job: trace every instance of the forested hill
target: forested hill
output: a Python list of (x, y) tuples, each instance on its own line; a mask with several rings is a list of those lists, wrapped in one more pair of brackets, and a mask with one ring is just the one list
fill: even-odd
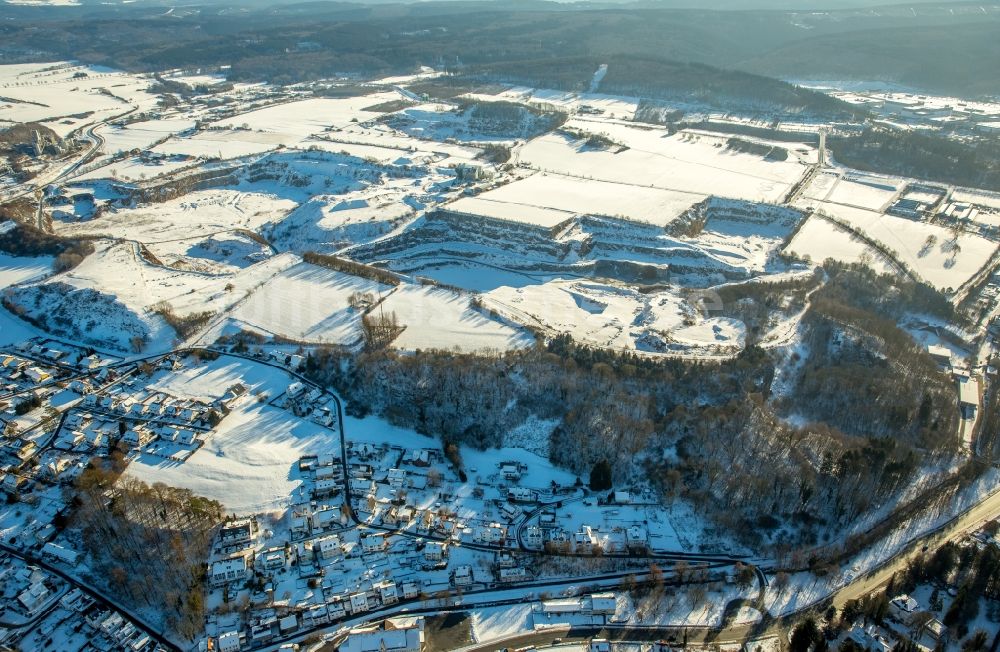
[(738, 71), (725, 70), (702, 64), (667, 60), (653, 57), (620, 54), (601, 58), (589, 56), (528, 61), (513, 61), (474, 67), (465, 72), (465, 76), (491, 81), (499, 81), (572, 91), (586, 91), (594, 73), (601, 64), (608, 64), (608, 69), (598, 88), (601, 92), (649, 98), (712, 104), (738, 104), (749, 108), (786, 110), (792, 112), (802, 111), (819, 114), (854, 114), (857, 108), (821, 93), (806, 89), (775, 79)]
[[(351, 73), (407, 72), (420, 65), (459, 70), (515, 63), (520, 65), (581, 57), (609, 58), (621, 55), (637, 63), (636, 76), (645, 61), (689, 62), (781, 78), (878, 79), (903, 83), (931, 91), (969, 95), (995, 94), (1000, 87), (1000, 39), (1000, 4), (952, 2), (818, 12), (675, 9), (652, 3), (618, 6), (506, 0), (502, 2), (438, 2), (366, 5), (341, 2), (315, 2), (268, 6), (186, 5), (184, 11), (166, 12), (162, 6), (151, 4), (50, 8), (7, 6), (0, 30), (0, 62), (72, 58), (142, 71), (230, 64), (237, 78), (287, 82)], [(624, 86), (634, 85), (627, 79), (616, 80)]]

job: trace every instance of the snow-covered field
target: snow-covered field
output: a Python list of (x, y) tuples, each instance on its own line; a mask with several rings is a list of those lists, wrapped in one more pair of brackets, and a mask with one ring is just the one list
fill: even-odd
[(240, 232), (221, 232), (204, 237), (198, 237), (187, 240), (170, 240), (149, 245), (147, 249), (163, 264), (177, 269), (215, 274), (233, 273), (269, 258), (272, 254), (271, 249), (245, 234)]
[[(447, 165), (474, 160), (480, 152), (472, 146), (427, 140), (412, 137), (400, 131), (381, 124), (356, 124), (352, 123), (345, 126), (333, 128), (322, 136), (333, 141), (328, 146), (338, 152), (341, 143), (349, 143), (359, 145), (366, 145), (379, 148), (392, 148), (409, 152), (411, 156), (426, 155), (430, 154), (442, 158), (439, 165)], [(315, 141), (303, 141), (300, 146), (307, 147)]]
[(176, 333), (153, 311), (160, 302), (167, 304), (181, 317), (200, 312), (226, 313), (251, 292), (285, 269), (299, 262), (299, 257), (289, 254), (278, 255), (245, 268), (232, 275), (213, 275), (172, 269), (151, 264), (141, 256), (137, 246), (129, 243), (100, 242), (94, 255), (87, 257), (77, 268), (46, 281), (45, 284), (64, 284), (73, 289), (95, 291), (114, 299), (115, 303), (108, 313), (94, 312), (98, 307), (88, 310), (86, 305), (68, 306), (71, 310), (67, 317), (75, 328), (87, 333), (94, 339), (114, 344), (120, 350), (129, 350), (131, 333), (137, 328), (145, 328), (148, 332), (147, 351), (163, 350), (171, 347)]
[(800, 200), (799, 205), (810, 206), (860, 231), (873, 241), (881, 243), (905, 266), (934, 287), (942, 290), (957, 289), (981, 269), (997, 249), (997, 244), (977, 235), (960, 233), (956, 236), (950, 229), (934, 224), (837, 204), (817, 203), (812, 200)]
[(832, 258), (838, 261), (849, 263), (864, 262), (878, 273), (892, 273), (896, 268), (893, 262), (885, 260), (881, 253), (850, 232), (823, 218), (814, 216), (806, 221), (786, 248), (787, 252), (804, 258), (808, 257), (813, 263), (821, 263), (827, 258)]
[(233, 318), (257, 329), (295, 340), (331, 344), (353, 344), (361, 338), (361, 313), (351, 308), (348, 301), (350, 295), (356, 292), (371, 293), (377, 296), (388, 291), (390, 287), (305, 263), (299, 263), (284, 270), (270, 279), (231, 314)]
[(411, 180), (402, 179), (388, 181), (359, 190), (337, 195), (315, 195), (268, 231), (268, 236), (278, 246), (298, 251), (320, 251), (336, 250), (346, 245), (372, 239), (387, 233), (413, 213), (416, 207), (421, 205), (415, 196), (420, 188), (414, 188)]
[(357, 97), (342, 99), (327, 99), (323, 98), (298, 100), (256, 110), (217, 122), (213, 126), (234, 129), (246, 128), (252, 131), (276, 134), (289, 145), (335, 126), (346, 126), (354, 119), (364, 121), (379, 117), (379, 113), (364, 111), (365, 107), (403, 98), (398, 92), (392, 91)]
[(197, 161), (183, 157), (175, 159), (160, 161), (143, 161), (140, 157), (136, 156), (113, 162), (109, 162), (101, 166), (92, 168), (88, 167), (86, 172), (76, 177), (76, 181), (85, 181), (107, 179), (112, 179), (127, 182), (136, 182), (144, 180), (149, 180), (172, 173), (178, 170), (195, 166)]
[(183, 155), (204, 158), (230, 159), (265, 153), (286, 144), (287, 139), (285, 134), (253, 131), (221, 129), (203, 131), (189, 137), (175, 137), (153, 148), (154, 152), (170, 155)]
[(32, 280), (52, 272), (52, 257), (17, 257), (0, 252), (0, 289), (16, 284)]
[(448, 210), (473, 216), (480, 216), (513, 222), (523, 223), (551, 229), (575, 216), (574, 212), (526, 204), (498, 201), (484, 197), (463, 197), (447, 206)]
[(690, 207), (706, 198), (704, 194), (665, 190), (620, 183), (612, 183), (553, 174), (539, 173), (528, 178), (505, 185), (472, 198), (462, 198), (449, 207), (457, 211), (526, 222), (551, 227), (574, 215), (583, 214), (613, 216), (665, 226)]
[(904, 184), (902, 180), (864, 175), (851, 175), (832, 172), (825, 172), (816, 176), (803, 193), (804, 197), (815, 200), (881, 212), (887, 209), (892, 200)]
[(578, 341), (609, 348), (633, 350), (664, 350), (677, 347), (741, 349), (745, 338), (745, 326), (734, 320), (717, 317), (703, 318), (679, 296), (670, 292), (643, 294), (631, 289), (584, 281), (555, 281), (547, 283), (516, 288), (500, 287), (484, 295), (486, 306), (506, 316), (532, 324), (542, 324), (552, 331), (570, 334)]
[(83, 66), (65, 62), (50, 63), (0, 65), (0, 109), (0, 122), (42, 122), (63, 136), (82, 126), (125, 113), (134, 108), (147, 109), (156, 105), (158, 97), (146, 92), (153, 80), (97, 66)]
[(487, 349), (504, 350), (529, 346), (535, 341), (529, 334), (485, 317), (469, 306), (470, 296), (440, 288), (403, 285), (391, 294), (378, 310), (395, 313), (401, 325), (407, 327), (393, 343), (395, 347), (405, 350), (428, 349), (458, 349), (468, 352)]
[(1000, 209), (1000, 193), (995, 193), (984, 191), (980, 191), (961, 189), (956, 189), (951, 196), (952, 201), (965, 202), (997, 209)]
[(520, 160), (538, 169), (573, 176), (586, 180), (597, 180), (658, 189), (763, 202), (778, 202), (803, 175), (807, 169), (792, 158), (787, 161), (769, 161), (760, 156), (726, 150), (726, 137), (693, 135), (682, 132), (672, 135), (663, 129), (633, 126), (614, 123), (570, 120), (566, 127), (605, 135), (629, 149), (624, 151), (597, 149), (585, 146), (585, 142), (559, 133), (549, 134), (533, 140), (520, 150)]
[(156, 143), (173, 135), (193, 128), (195, 124), (194, 120), (182, 118), (154, 120), (132, 123), (122, 127), (118, 127), (103, 125), (94, 131), (105, 139), (105, 143), (102, 149), (106, 154), (114, 154), (121, 151), (130, 151), (134, 149), (145, 149)]

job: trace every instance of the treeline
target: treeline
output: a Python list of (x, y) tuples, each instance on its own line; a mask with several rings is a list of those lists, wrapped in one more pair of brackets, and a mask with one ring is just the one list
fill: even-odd
[(150, 486), (130, 476), (120, 475), (126, 463), (119, 458), (117, 463), (100, 461), (91, 464), (80, 476), (75, 487), (71, 523), (80, 533), (93, 562), (93, 573), (107, 582), (109, 589), (136, 608), (154, 608), (166, 614), (168, 627), (187, 639), (193, 638), (204, 626), (204, 593), (205, 561), (216, 526), (222, 521), (224, 511), (221, 504), (195, 495), (189, 490), (170, 487), (158, 482)]
[[(50, 234), (22, 222), (12, 231), (0, 234), (0, 250), (13, 256), (26, 257), (49, 256), (54, 257), (53, 270), (58, 273), (74, 268), (95, 250), (93, 242), (87, 239), (66, 238)], [(5, 216), (1, 208), (0, 216)]]
[(305, 252), (302, 257), (305, 262), (344, 273), (364, 278), (385, 284), (395, 286), (401, 283), (399, 277), (392, 273), (382, 269), (340, 257), (312, 252)]
[(192, 313), (183, 317), (177, 315), (170, 304), (166, 301), (162, 301), (153, 306), (153, 311), (157, 314), (161, 316), (176, 333), (179, 339), (186, 340), (195, 334), (205, 326), (214, 317), (215, 313), (211, 311), (205, 311)]
[(733, 137), (727, 140), (727, 149), (732, 151), (757, 155), (768, 160), (777, 161), (785, 161), (788, 157), (788, 152), (785, 148), (745, 140)]
[(463, 108), (469, 112), (469, 128), (476, 133), (502, 137), (512, 137), (529, 138), (552, 130), (562, 125), (569, 118), (565, 112), (545, 111), (515, 103), (502, 102), (472, 102), (465, 104)]
[(1000, 190), (1000, 139), (987, 137), (959, 140), (940, 135), (924, 133), (918, 130), (908, 131), (877, 127), (870, 127), (857, 136), (837, 135), (828, 138), (828, 145), (838, 163), (858, 169), (913, 177), (950, 184)]

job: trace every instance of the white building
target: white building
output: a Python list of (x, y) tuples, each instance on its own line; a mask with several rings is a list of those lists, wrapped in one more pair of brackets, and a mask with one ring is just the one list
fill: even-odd
[(215, 562), (212, 566), (210, 577), (212, 586), (222, 586), (231, 582), (238, 581), (242, 581), (247, 578), (248, 570), (245, 558), (241, 556)]
[(403, 488), (408, 486), (407, 473), (404, 469), (392, 468), (387, 472), (387, 479), (390, 486), (394, 488)]
[(222, 546), (227, 547), (245, 547), (250, 546), (255, 542), (257, 531), (255, 520), (251, 518), (245, 518), (228, 522), (223, 525), (219, 533), (219, 541)]
[(219, 652), (239, 652), (241, 645), (239, 631), (230, 631), (219, 635), (217, 641), (217, 647)]
[(141, 448), (150, 442), (153, 438), (151, 433), (144, 429), (130, 429), (122, 436), (122, 442), (132, 448)]
[(276, 570), (284, 567), (286, 563), (286, 554), (284, 548), (280, 547), (276, 547), (263, 551), (259, 557), (262, 561), (263, 567), (267, 570)]
[(26, 614), (30, 617), (34, 616), (46, 603), (52, 594), (42, 581), (38, 581), (33, 583), (26, 589), (18, 595), (17, 599), (25, 609)]
[(44, 545), (41, 551), (43, 556), (74, 566), (77, 564), (79, 554), (75, 551), (50, 542)]
[(927, 348), (928, 353), (934, 360), (940, 364), (947, 366), (951, 365), (951, 352), (948, 348), (936, 345), (929, 345)]
[(361, 540), (362, 548), (363, 552), (368, 553), (381, 552), (385, 547), (385, 538), (377, 535), (364, 535)]
[(368, 611), (368, 601), (366, 593), (361, 592), (350, 595), (350, 606), (352, 614), (362, 613)]
[(504, 539), (506, 532), (504, 527), (496, 523), (489, 524), (491, 525), (478, 527), (474, 532), (474, 540), (479, 543), (494, 544), (500, 543)]
[(503, 463), (500, 467), (500, 473), (505, 480), (512, 481), (516, 481), (520, 479), (522, 474), (520, 465), (515, 463)]
[(462, 587), (471, 585), (474, 581), (472, 567), (468, 565), (463, 565), (455, 568), (453, 579), (455, 586)]
[(319, 558), (323, 560), (327, 560), (338, 556), (342, 551), (341, 543), (339, 537), (335, 535), (332, 535), (318, 540), (313, 543), (313, 548)]
[(543, 531), (540, 527), (532, 526), (527, 528), (526, 529), (524, 535), (524, 542), (528, 547), (537, 548), (541, 548), (544, 542)]
[(612, 615), (616, 612), (617, 606), (615, 593), (595, 593), (590, 596), (591, 613), (595, 614)]
[(340, 647), (341, 652), (423, 652), (425, 639), (424, 632), (424, 621), (422, 617), (398, 617), (385, 620), (381, 624), (351, 629), (346, 640)]
[(443, 560), (447, 553), (447, 544), (444, 542), (432, 541), (425, 546), (423, 554), (425, 559), (432, 562), (439, 562)]
[(378, 592), (382, 605), (388, 605), (394, 604), (399, 601), (397, 587), (394, 581), (390, 580), (384, 580), (373, 585), (373, 589)]
[(537, 494), (535, 491), (522, 487), (511, 487), (508, 491), (508, 500), (512, 502), (519, 502), (526, 503), (535, 502), (537, 499)]

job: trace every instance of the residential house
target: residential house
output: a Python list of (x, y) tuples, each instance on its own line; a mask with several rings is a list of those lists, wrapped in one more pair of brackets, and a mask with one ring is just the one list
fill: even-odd
[(252, 518), (245, 518), (227, 522), (221, 528), (219, 534), (219, 544), (225, 548), (246, 547), (250, 546), (255, 542), (257, 534), (257, 528), (256, 521)]
[(412, 582), (404, 582), (401, 587), (403, 598), (407, 600), (416, 599), (420, 594), (420, 587), (416, 583), (411, 581)]
[(522, 475), (522, 465), (515, 462), (505, 462), (500, 464), (500, 473), (505, 480), (512, 481), (516, 481), (520, 479)]
[(906, 594), (901, 594), (890, 601), (889, 608), (890, 614), (896, 619), (905, 625), (911, 625), (915, 616), (920, 610), (920, 606), (918, 602)]
[(313, 531), (322, 531), (334, 527), (340, 522), (342, 515), (339, 509), (331, 508), (327, 508), (318, 510), (312, 514), (311, 521)]
[(594, 547), (599, 544), (598, 538), (595, 536), (591, 527), (586, 525), (573, 535), (573, 545), (576, 552), (588, 553), (592, 551)]
[(336, 496), (340, 490), (340, 483), (333, 479), (317, 480), (313, 487), (312, 494), (314, 498), (322, 498)]
[(490, 525), (477, 527), (474, 531), (474, 540), (479, 543), (490, 544), (499, 544), (504, 540), (506, 533), (506, 528), (497, 523), (491, 523)]
[(526, 546), (533, 548), (541, 548), (544, 542), (543, 535), (543, 531), (541, 528), (532, 526), (525, 529), (524, 536), (524, 542)]
[(471, 585), (474, 581), (472, 567), (468, 565), (457, 566), (452, 577), (453, 584), (457, 587), (463, 587)]
[(229, 631), (219, 635), (217, 639), (217, 648), (218, 652), (239, 652), (241, 646), (240, 635), (238, 631)]
[(509, 501), (521, 503), (532, 503), (537, 501), (537, 494), (535, 491), (522, 487), (511, 487), (508, 491), (507, 497)]
[(370, 534), (362, 537), (361, 540), (362, 548), (363, 552), (368, 553), (380, 552), (384, 550), (386, 545), (385, 537)]
[(218, 561), (213, 563), (211, 568), (210, 579), (212, 586), (222, 586), (230, 583), (247, 579), (248, 575), (248, 570), (245, 558), (241, 556)]
[(632, 525), (626, 529), (626, 545), (631, 552), (641, 552), (648, 551), (649, 547), (648, 534), (647, 529), (639, 525)]
[(447, 554), (448, 547), (446, 542), (433, 541), (426, 544), (423, 553), (425, 560), (432, 562), (439, 562), (444, 560)]
[(23, 607), (28, 617), (32, 617), (41, 610), (49, 600), (52, 594), (43, 581), (38, 581), (33, 583), (25, 590), (18, 594), (17, 599)]
[(262, 551), (258, 556), (261, 564), (265, 570), (277, 570), (285, 567), (287, 559), (286, 551), (284, 547), (279, 546), (275, 546)]
[(340, 539), (337, 535), (332, 535), (313, 541), (313, 550), (320, 560), (328, 560), (340, 555), (342, 552), (342, 547)]
[(346, 639), (340, 648), (341, 652), (422, 652), (425, 647), (424, 622), (423, 617), (397, 617), (385, 620), (381, 624), (369, 625), (350, 630)]
[(25, 375), (34, 383), (39, 384), (49, 381), (52, 377), (49, 373), (36, 367), (32, 366), (24, 370)]
[(512, 568), (500, 568), (497, 574), (497, 580), (502, 583), (520, 582), (529, 579), (527, 572), (523, 567), (514, 567)]
[(134, 428), (127, 431), (122, 437), (122, 442), (133, 449), (138, 449), (148, 444), (153, 440), (153, 436), (151, 432), (145, 429)]
[(393, 468), (388, 470), (387, 479), (390, 486), (397, 489), (407, 487), (408, 485), (407, 478), (407, 474), (405, 470), (396, 468)]
[(363, 613), (369, 611), (367, 594), (363, 592), (359, 592), (351, 595), (349, 599), (351, 612), (353, 614)]
[(378, 594), (383, 606), (394, 604), (399, 600), (397, 587), (394, 581), (388, 579), (377, 583), (373, 584), (373, 588)]
[(346, 617), (347, 613), (343, 600), (339, 597), (333, 597), (327, 603), (327, 611), (330, 620), (338, 620)]

